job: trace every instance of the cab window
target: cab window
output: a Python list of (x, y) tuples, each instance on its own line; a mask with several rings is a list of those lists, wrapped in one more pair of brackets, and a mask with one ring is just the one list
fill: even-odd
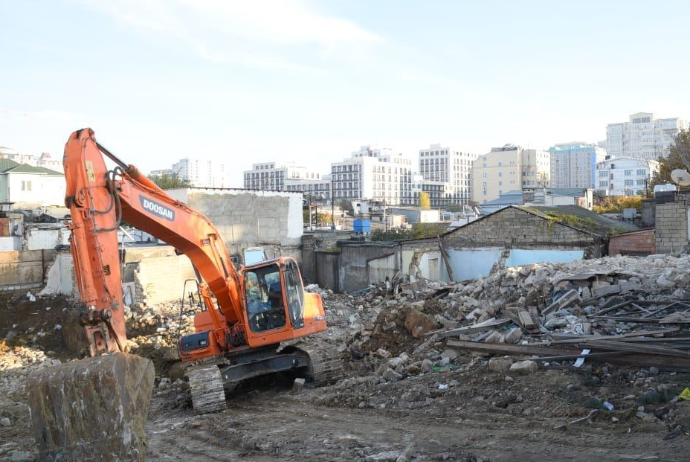
[(294, 328), (300, 328), (304, 326), (303, 310), (304, 304), (304, 296), (302, 284), (297, 265), (294, 261), (288, 261), (285, 266), (284, 273), (287, 300), (291, 323)]
[(283, 327), (286, 323), (286, 317), (279, 269), (278, 265), (271, 265), (245, 272), (244, 277), (247, 314), (250, 329), (254, 332), (262, 332)]

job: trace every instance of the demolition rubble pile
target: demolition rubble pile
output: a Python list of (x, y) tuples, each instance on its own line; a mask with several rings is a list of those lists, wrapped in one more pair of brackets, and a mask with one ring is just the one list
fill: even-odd
[[(321, 402), (328, 405), (407, 408), (431, 407), (440, 402), (485, 400), (489, 408), (512, 406), (514, 412), (533, 412), (549, 393), (542, 385), (544, 380), (564, 381), (569, 393), (580, 393), (579, 409), (563, 408), (564, 416), (622, 408), (633, 415), (650, 422), (665, 422), (671, 430), (686, 431), (690, 428), (690, 403), (679, 413), (667, 407), (660, 413), (652, 413), (669, 401), (683, 403), (690, 392), (682, 393), (690, 384), (690, 305), (690, 256), (653, 256), (645, 258), (614, 257), (557, 264), (548, 263), (501, 269), (476, 281), (446, 285), (418, 282), (393, 288), (373, 287), (361, 294), (331, 301), (331, 314), (347, 314), (348, 330), (343, 348), (349, 351), (350, 377), (322, 393)], [(486, 385), (486, 379), (502, 384), (487, 396), (477, 396), (461, 384)], [(519, 378), (532, 386), (510, 392), (509, 384)], [(616, 392), (603, 385), (614, 382), (628, 384)], [(603, 387), (605, 392), (585, 391), (587, 383)], [(578, 379), (562, 369), (578, 371)], [(548, 380), (537, 370), (547, 368)]]

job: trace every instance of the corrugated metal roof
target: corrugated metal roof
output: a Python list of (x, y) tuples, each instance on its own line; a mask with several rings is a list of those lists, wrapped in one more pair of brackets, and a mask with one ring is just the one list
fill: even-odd
[(13, 160), (4, 158), (0, 158), (0, 172), (3, 172), (7, 170), (15, 167), (19, 165), (21, 165)]

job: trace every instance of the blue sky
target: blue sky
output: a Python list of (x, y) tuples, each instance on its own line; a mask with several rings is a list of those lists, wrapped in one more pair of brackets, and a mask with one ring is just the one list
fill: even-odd
[(588, 1), (568, 2), (547, 1), (263, 0), (0, 0), (0, 145), (35, 154), (45, 151), (59, 157), (71, 131), (88, 125), (95, 130), (100, 142), (124, 159), (146, 170), (167, 167), (182, 156), (222, 158), (235, 167), (234, 181), (239, 187), (242, 171), (259, 161), (293, 160), (328, 172), (330, 163), (367, 144), (389, 146), (416, 158), (417, 150), (437, 142), (477, 153), (508, 143), (539, 148), (574, 140), (597, 141), (605, 138), (606, 123), (625, 121), (630, 113), (649, 110), (662, 117), (690, 117), (690, 62), (687, 58), (689, 2)]

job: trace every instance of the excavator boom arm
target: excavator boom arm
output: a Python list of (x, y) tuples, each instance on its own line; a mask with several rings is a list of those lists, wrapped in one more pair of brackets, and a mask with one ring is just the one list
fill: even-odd
[[(121, 221), (125, 221), (173, 246), (188, 257), (215, 296), (224, 320), (231, 324), (239, 323), (241, 305), (238, 275), (230, 259), (220, 234), (207, 217), (172, 198), (143, 175), (133, 166), (124, 164), (97, 143), (91, 128), (73, 132), (67, 143), (63, 160), (67, 185), (66, 202), (71, 212), (71, 246), (80, 293), (87, 310), (82, 316), (91, 350), (91, 355), (122, 350), (126, 340), (121, 283), (120, 256), (118, 247), (117, 230)], [(114, 169), (109, 170), (103, 157), (104, 153), (118, 164)], [(216, 315), (212, 307), (207, 307)]]

